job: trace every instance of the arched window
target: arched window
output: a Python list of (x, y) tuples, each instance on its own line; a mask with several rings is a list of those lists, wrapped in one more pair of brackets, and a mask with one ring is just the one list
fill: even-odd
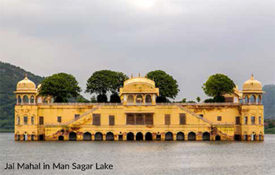
[(145, 103), (152, 103), (152, 100), (151, 95), (146, 95), (145, 101), (147, 102)]
[(203, 135), (203, 141), (210, 141), (210, 133), (208, 132), (204, 132)]
[(114, 141), (114, 134), (112, 132), (108, 132), (106, 135), (106, 140), (109, 141)]
[(92, 137), (91, 133), (89, 132), (85, 132), (83, 135), (83, 140), (86, 141), (90, 141)]
[(171, 132), (167, 132), (165, 135), (165, 140), (168, 141), (173, 141), (173, 133)]
[(137, 95), (136, 99), (136, 103), (139, 104), (143, 103), (143, 100), (142, 95)]
[(27, 95), (24, 95), (23, 98), (23, 103), (29, 103), (29, 99)]
[(255, 104), (256, 103), (256, 99), (255, 95), (252, 95), (250, 98), (250, 102), (251, 104)]
[(195, 141), (196, 139), (196, 134), (194, 132), (190, 132), (188, 135), (188, 140), (191, 141)]
[(69, 141), (76, 141), (77, 139), (77, 134), (74, 132), (70, 132), (69, 135)]
[(21, 101), (21, 96), (19, 94), (18, 99), (18, 104), (21, 104), (22, 100)]
[(133, 95), (128, 95), (127, 102), (130, 103), (134, 103), (134, 100)]
[(34, 101), (34, 96), (31, 96), (30, 100), (30, 104), (31, 102), (33, 105)]

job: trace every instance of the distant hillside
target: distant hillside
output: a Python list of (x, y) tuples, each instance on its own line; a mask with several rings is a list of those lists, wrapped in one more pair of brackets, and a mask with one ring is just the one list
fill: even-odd
[(26, 72), (29, 78), (37, 84), (41, 82), (43, 78), (25, 70), (19, 67), (17, 67), (8, 63), (5, 63), (0, 61), (0, 131), (6, 130), (10, 130), (14, 128), (14, 107), (16, 100), (15, 101), (15, 96), (13, 93), (16, 89), (17, 82), (23, 79), (25, 74)]
[(264, 95), (263, 96), (264, 111), (265, 119), (271, 119), (275, 120), (275, 85), (266, 85), (263, 87), (263, 91), (265, 91)]

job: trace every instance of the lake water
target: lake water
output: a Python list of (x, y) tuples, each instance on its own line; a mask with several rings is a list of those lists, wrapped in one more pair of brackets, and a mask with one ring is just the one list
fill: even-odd
[[(265, 135), (265, 142), (169, 142), (92, 142), (14, 142), (12, 133), (0, 133), (0, 174), (150, 174), (179, 174), (183, 175), (188, 174), (216, 174), (220, 175), (225, 174), (270, 174), (275, 175), (275, 135)], [(51, 170), (4, 170), (6, 163), (14, 163), (45, 163), (50, 165)], [(113, 170), (97, 170), (93, 168), (85, 171), (78, 170), (73, 170), (72, 162), (79, 164), (86, 164), (105, 163), (114, 165)], [(52, 169), (52, 163), (69, 164), (70, 170), (62, 170)]]

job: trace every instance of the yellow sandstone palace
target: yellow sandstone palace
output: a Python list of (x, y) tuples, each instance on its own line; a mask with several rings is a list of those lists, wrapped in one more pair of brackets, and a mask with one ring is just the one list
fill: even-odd
[(214, 141), (223, 140), (247, 140), (251, 141), (260, 140), (264, 140), (264, 125), (263, 106), (261, 102), (263, 92), (261, 83), (252, 77), (244, 83), (242, 91), (239, 91), (236, 87), (233, 94), (225, 95), (226, 103), (156, 103), (156, 98), (159, 94), (159, 89), (155, 87), (155, 82), (146, 78), (140, 77), (131, 78), (125, 81), (123, 86), (120, 90), (121, 103), (52, 103), (51, 97), (43, 97), (39, 96), (39, 92), (40, 84), (36, 89), (36, 85), (26, 77), (17, 84), (17, 88), (15, 92), (17, 100), (15, 108), (15, 140), (48, 140), (69, 140), (76, 141), (88, 140), (97, 141), (102, 140), (106, 141), (139, 140), (160, 140), (164, 141), (177, 140), (210, 140)]

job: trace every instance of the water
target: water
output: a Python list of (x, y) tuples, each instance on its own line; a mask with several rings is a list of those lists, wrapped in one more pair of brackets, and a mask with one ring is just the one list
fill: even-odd
[[(275, 135), (265, 135), (265, 142), (17, 142), (13, 141), (13, 134), (7, 133), (0, 133), (0, 174), (94, 174), (179, 174), (183, 175), (190, 174), (201, 174), (205, 175), (212, 174), (216, 174), (220, 175), (225, 174), (271, 174), (275, 175)], [(55, 163), (71, 164), (75, 162), (79, 164), (86, 164), (105, 163), (114, 165), (113, 170), (95, 170), (95, 169), (83, 171), (79, 170), (24, 170), (3, 170), (8, 162), (31, 163), (46, 163), (51, 165)]]

